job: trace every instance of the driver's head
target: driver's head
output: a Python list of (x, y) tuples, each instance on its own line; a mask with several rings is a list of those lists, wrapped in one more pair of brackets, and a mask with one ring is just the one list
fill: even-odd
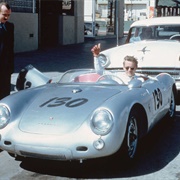
[(142, 29), (142, 35), (143, 37), (141, 38), (146, 39), (151, 39), (152, 37), (152, 31), (151, 27), (146, 27)]
[(134, 76), (135, 73), (138, 66), (138, 62), (136, 58), (133, 56), (127, 56), (124, 58), (123, 67), (123, 68), (127, 76), (131, 77)]

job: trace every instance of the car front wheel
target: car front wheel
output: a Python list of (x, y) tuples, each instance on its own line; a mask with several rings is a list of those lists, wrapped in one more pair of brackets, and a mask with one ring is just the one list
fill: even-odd
[(125, 160), (127, 162), (131, 161), (135, 158), (137, 150), (138, 143), (139, 139), (138, 132), (138, 122), (137, 124), (138, 117), (137, 113), (133, 110), (132, 110), (129, 116), (127, 125), (126, 132), (124, 140), (122, 150), (123, 148), (123, 156), (122, 156)]

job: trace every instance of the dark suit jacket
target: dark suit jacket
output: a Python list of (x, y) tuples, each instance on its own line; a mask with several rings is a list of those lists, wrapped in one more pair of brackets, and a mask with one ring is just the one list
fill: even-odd
[[(6, 22), (5, 27), (6, 27), (6, 31), (3, 33), (3, 37), (1, 42), (0, 43), (1, 43), (0, 58), (0, 64), (2, 65), (2, 64), (4, 65), (3, 69), (7, 68), (5, 69), (7, 70), (6, 73), (7, 73), (8, 70), (8, 73), (12, 74), (14, 71), (14, 25), (12, 23)], [(2, 66), (0, 68), (0, 70), (2, 70)]]
[(0, 29), (0, 99), (5, 96), (9, 94), (11, 89), (10, 90), (11, 75), (14, 71), (14, 24), (10, 23), (11, 22), (6, 22), (5, 25), (6, 30)]

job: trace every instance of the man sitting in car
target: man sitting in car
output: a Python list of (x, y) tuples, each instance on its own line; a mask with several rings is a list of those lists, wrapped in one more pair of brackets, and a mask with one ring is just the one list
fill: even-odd
[(107, 74), (111, 75), (115, 75), (121, 78), (125, 84), (127, 84), (134, 78), (141, 78), (140, 80), (144, 81), (144, 77), (136, 75), (135, 73), (138, 66), (138, 62), (136, 58), (133, 56), (125, 56), (123, 64), (123, 67), (124, 73), (113, 73), (108, 71), (104, 71), (103, 67), (101, 65), (98, 60), (98, 56), (100, 52), (100, 44), (96, 45), (91, 49), (92, 54), (93, 52), (94, 60), (94, 66), (97, 72), (102, 75)]

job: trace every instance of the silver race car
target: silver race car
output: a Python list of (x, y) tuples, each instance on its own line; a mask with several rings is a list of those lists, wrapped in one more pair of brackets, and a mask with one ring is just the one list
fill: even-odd
[(175, 98), (177, 93), (174, 79), (168, 73), (162, 73), (154, 77), (145, 77), (143, 81), (134, 78), (128, 85), (124, 84), (122, 79), (113, 75), (100, 75), (93, 69), (80, 69), (78, 70), (70, 70), (64, 73), (58, 83), (49, 83), (17, 92), (5, 98), (0, 101), (0, 149), (4, 150), (11, 154), (18, 156), (57, 160), (78, 160), (82, 161), (88, 159), (103, 157), (115, 154), (123, 148), (122, 155), (129, 160), (135, 159), (139, 139), (148, 133), (164, 116), (168, 116), (169, 120), (174, 118), (176, 105)]

